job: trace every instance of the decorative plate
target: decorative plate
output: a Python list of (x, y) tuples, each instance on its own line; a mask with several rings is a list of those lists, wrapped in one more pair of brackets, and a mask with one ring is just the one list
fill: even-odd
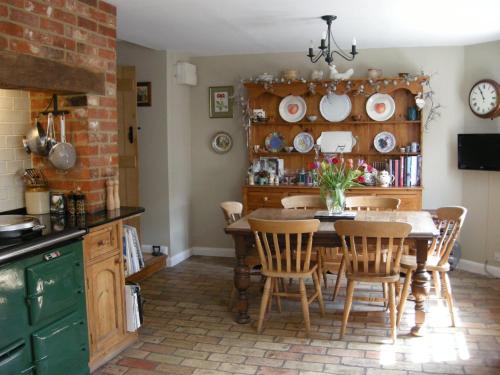
[(306, 132), (301, 132), (295, 136), (293, 143), (295, 149), (300, 153), (307, 153), (313, 149), (314, 145), (314, 139), (311, 134), (310, 134)]
[(394, 114), (396, 106), (394, 100), (391, 96), (387, 94), (375, 93), (367, 100), (366, 105), (366, 109), (368, 116), (372, 119), (376, 121), (385, 121), (391, 118)]
[(386, 153), (390, 152), (395, 149), (396, 143), (396, 139), (392, 133), (384, 131), (377, 134), (374, 139), (374, 146), (377, 151), (381, 153)]
[(328, 95), (324, 95), (321, 100), (319, 107), (321, 115), (328, 121), (333, 122), (339, 122), (345, 120), (349, 115), (351, 113), (352, 105), (351, 101), (348, 95), (345, 94), (341, 95), (333, 94)]
[(268, 135), (265, 139), (265, 145), (266, 149), (270, 152), (278, 152), (282, 151), (285, 144), (284, 139), (284, 137), (278, 132), (273, 132)]
[(287, 122), (297, 122), (303, 119), (306, 114), (307, 106), (305, 101), (302, 97), (298, 96), (289, 95), (282, 99), (279, 106), (279, 113), (282, 119)]
[(232, 142), (232, 138), (229, 133), (223, 132), (217, 132), (213, 137), (211, 143), (212, 150), (220, 154), (226, 153), (232, 148), (233, 140)]

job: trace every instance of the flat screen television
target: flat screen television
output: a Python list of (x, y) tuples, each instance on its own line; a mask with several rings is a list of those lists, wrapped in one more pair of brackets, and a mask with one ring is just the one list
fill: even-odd
[(458, 168), (461, 169), (475, 170), (496, 171), (500, 171), (500, 134), (458, 134)]

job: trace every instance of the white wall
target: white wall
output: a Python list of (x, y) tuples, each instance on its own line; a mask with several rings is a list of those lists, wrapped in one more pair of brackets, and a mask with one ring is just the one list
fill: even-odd
[(0, 89), (0, 211), (5, 211), (24, 207), (24, 186), (21, 177), (23, 170), (31, 167), (31, 157), (23, 150), (22, 139), (27, 133), (30, 128), (30, 103), (28, 91), (8, 90)]
[[(223, 219), (218, 204), (224, 200), (242, 200), (241, 188), (243, 184), (247, 163), (245, 135), (241, 124), (235, 119), (209, 119), (208, 114), (208, 90), (209, 86), (232, 85), (237, 86), (241, 78), (248, 78), (264, 72), (278, 74), (286, 68), (297, 68), (303, 76), (308, 77), (313, 69), (328, 70), (325, 65), (311, 64), (302, 53), (291, 53), (205, 57), (191, 58), (198, 69), (199, 85), (193, 89), (191, 98), (192, 166), (193, 181), (192, 202), (192, 223), (191, 242), (194, 247), (232, 247), (232, 240), (223, 233)], [(378, 49), (362, 50), (353, 63), (346, 63), (338, 59), (338, 69), (342, 71), (351, 65), (355, 71), (355, 76), (363, 77), (369, 67), (381, 67), (385, 76), (393, 76), (400, 72), (419, 72), (423, 70), (429, 74), (436, 73), (432, 78), (432, 85), (436, 95), (436, 100), (443, 105), (442, 116), (436, 120), (424, 134), (423, 180), (425, 185), (423, 203), (425, 208), (432, 208), (444, 205), (460, 204), (462, 200), (462, 177), (456, 166), (456, 134), (463, 131), (463, 118), (464, 114), (462, 88), (462, 81), (464, 73), (464, 47), (440, 47), (435, 48)], [(211, 151), (209, 143), (212, 135), (221, 129), (232, 135), (234, 142), (233, 148), (228, 154), (218, 155)]]
[(148, 81), (152, 83), (152, 107), (137, 107), (137, 113), (138, 125), (142, 128), (138, 132), (139, 166), (139, 203), (147, 210), (141, 218), (141, 231), (143, 243), (168, 246), (170, 241), (169, 219), (168, 166), (167, 106), (167, 84), (166, 80), (167, 74), (167, 56), (165, 51), (158, 51), (125, 42), (117, 42), (118, 65), (136, 66), (136, 81)]
[[(494, 252), (500, 252), (500, 232), (498, 228), (500, 221), (500, 172), (472, 171), (463, 171), (463, 205), (468, 208), (468, 215), (463, 231), (462, 238), (464, 257), (471, 260), (482, 262), (487, 260), (499, 266), (500, 262), (494, 262)], [(489, 78), (500, 82), (500, 41), (465, 47), (465, 73), (461, 89), (465, 111), (464, 124), (466, 133), (498, 133), (500, 129), (500, 117), (494, 120), (478, 118), (468, 109), (468, 94), (474, 83), (481, 79)]]

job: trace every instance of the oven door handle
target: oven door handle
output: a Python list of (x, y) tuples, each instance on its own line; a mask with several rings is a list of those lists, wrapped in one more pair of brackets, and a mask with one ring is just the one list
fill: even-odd
[(13, 357), (20, 355), (21, 351), (25, 348), (26, 343), (24, 339), (19, 339), (21, 340), (16, 341), (4, 348), (0, 349), (0, 369), (7, 362), (11, 361)]

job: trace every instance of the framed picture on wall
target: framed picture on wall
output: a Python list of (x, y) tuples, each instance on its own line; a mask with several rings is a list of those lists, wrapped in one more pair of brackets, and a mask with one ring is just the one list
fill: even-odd
[(137, 82), (137, 106), (151, 106), (152, 99), (151, 96), (151, 82)]
[(233, 118), (233, 95), (234, 91), (232, 86), (220, 86), (216, 87), (209, 87), (209, 118)]

